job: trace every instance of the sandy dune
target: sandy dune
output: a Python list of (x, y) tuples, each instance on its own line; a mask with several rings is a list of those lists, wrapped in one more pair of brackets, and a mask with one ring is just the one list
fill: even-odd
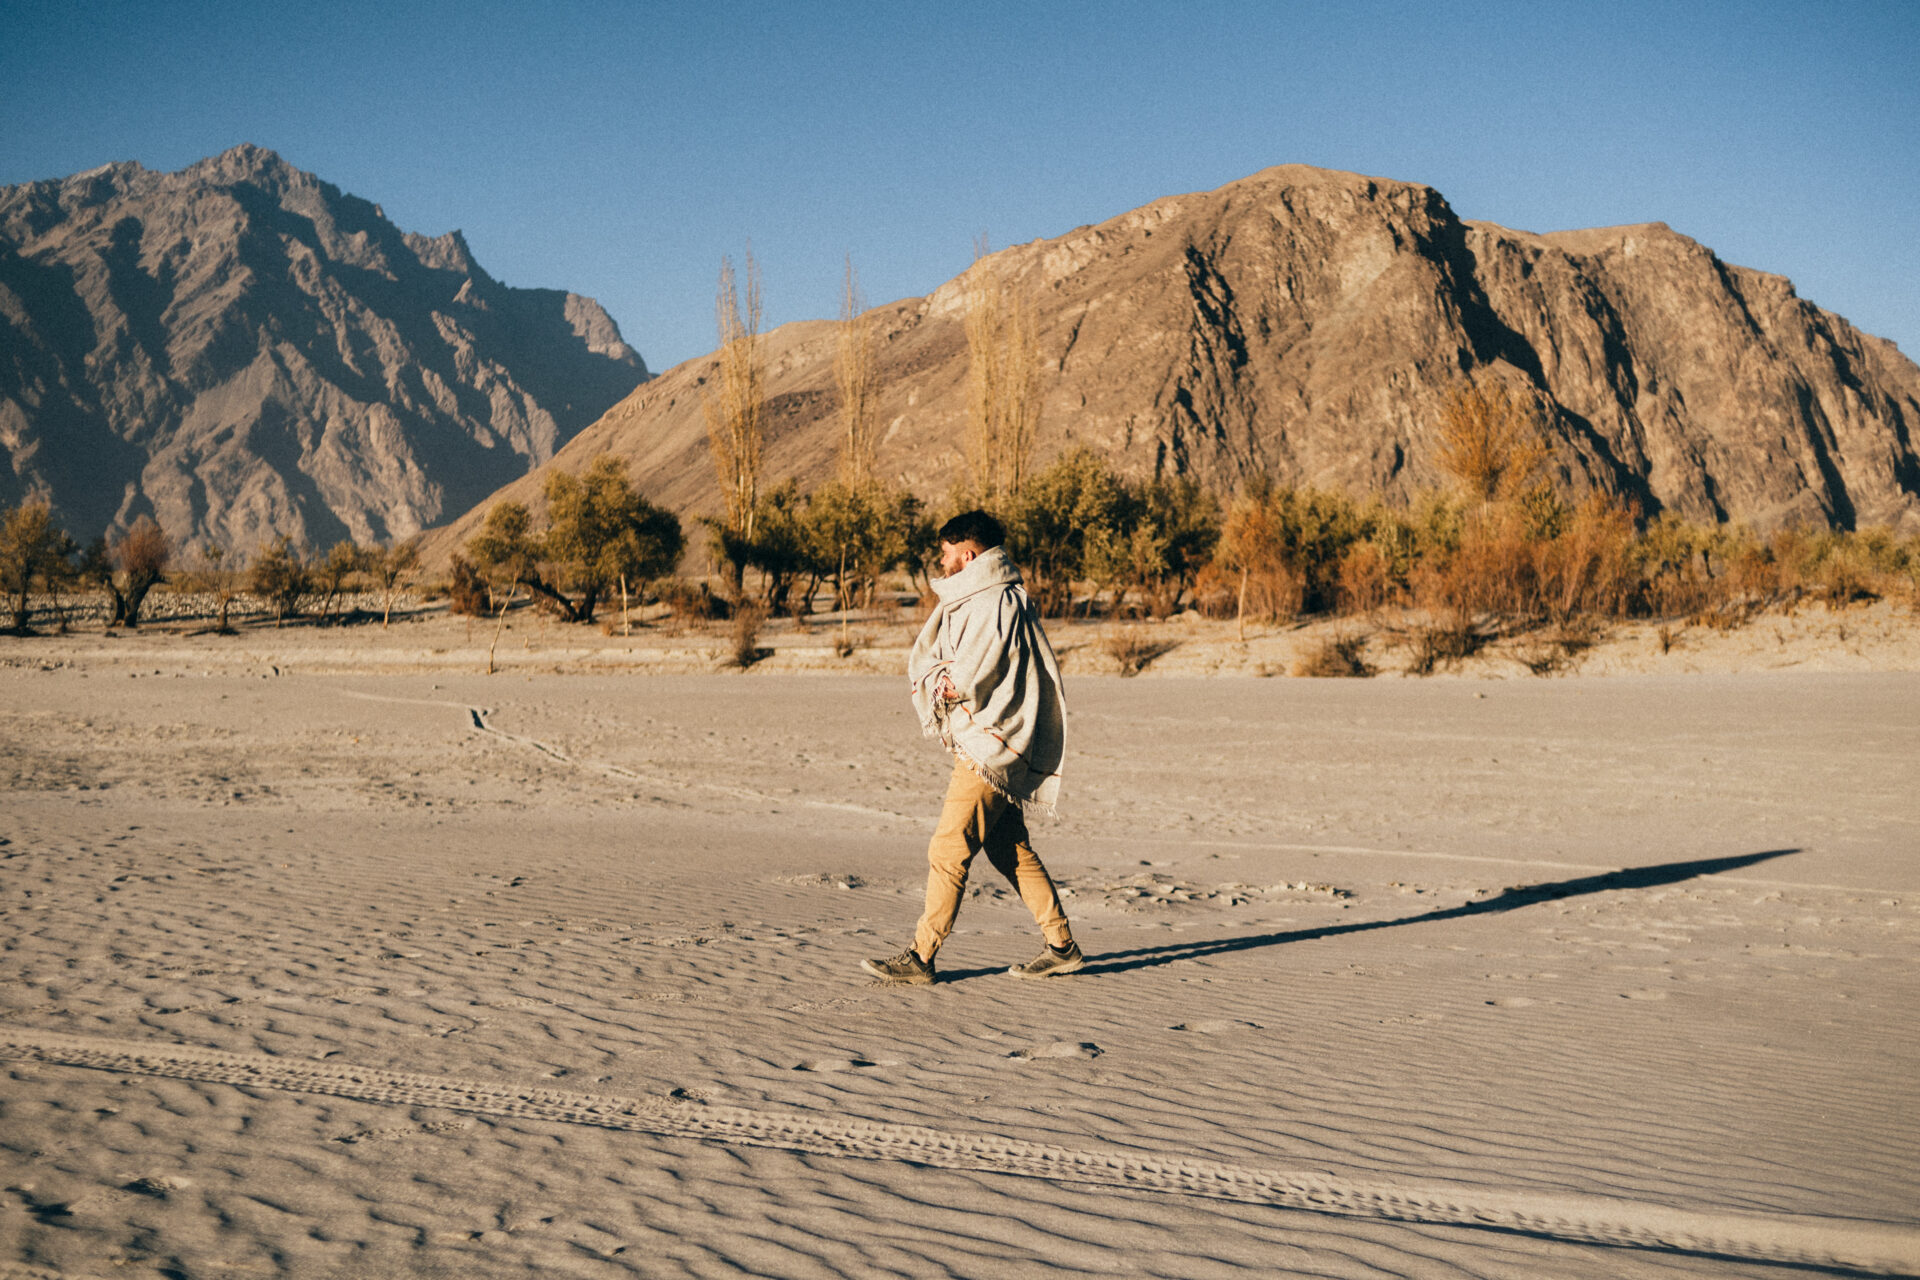
[(917, 736), (896, 677), (562, 675), (286, 666), (207, 641), (105, 641), (0, 671), (0, 1275), (93, 1277), (867, 1275), (1771, 1276), (1920, 1270), (1920, 798), (1920, 674), (1835, 672), (1427, 682), (1075, 677), (1067, 806), (1036, 831), (1093, 964), (1070, 979), (1021, 984), (999, 972), (1037, 945), (1020, 905), (983, 866), (933, 989), (870, 986), (857, 960), (897, 949), (912, 927), (942, 758)]

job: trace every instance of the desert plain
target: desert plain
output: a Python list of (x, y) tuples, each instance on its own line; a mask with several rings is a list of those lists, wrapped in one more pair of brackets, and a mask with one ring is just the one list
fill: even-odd
[(1733, 636), (1624, 634), (1549, 679), (1493, 657), (1432, 678), (1284, 679), (1300, 636), (1191, 633), (1133, 680), (1102, 673), (1100, 631), (1057, 628), (1067, 658), (1070, 748), (1062, 812), (1033, 826), (1091, 963), (1079, 975), (1031, 983), (1004, 974), (1039, 945), (1018, 900), (981, 864), (934, 987), (885, 988), (857, 968), (910, 937), (945, 763), (909, 713), (900, 629), (871, 629), (843, 656), (829, 627), (775, 635), (751, 670), (718, 670), (724, 639), (643, 628), (630, 638), (516, 623), (493, 648), (487, 628), (437, 616), (376, 627), (0, 638), (0, 1275), (11, 1277), (1106, 1276), (1763, 1277), (1920, 1273), (1920, 669), (1911, 617), (1887, 606), (1845, 619), (1769, 619)]

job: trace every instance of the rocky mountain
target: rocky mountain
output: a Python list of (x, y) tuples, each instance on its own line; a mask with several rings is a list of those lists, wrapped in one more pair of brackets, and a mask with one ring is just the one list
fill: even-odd
[(180, 542), (208, 539), (249, 552), (276, 533), (321, 547), (343, 537), (386, 541), (452, 518), (539, 464), (648, 377), (644, 363), (593, 299), (557, 290), (506, 287), (476, 264), (458, 230), (433, 239), (400, 232), (376, 206), (292, 167), (272, 152), (245, 145), (172, 174), (121, 162), (66, 179), (0, 188), (0, 503), (48, 498), (65, 528), (85, 539), (151, 513)]
[[(1797, 297), (1788, 279), (1731, 265), (1662, 223), (1539, 235), (1461, 219), (1431, 187), (1285, 165), (1206, 193), (1169, 197), (1101, 224), (999, 252), (981, 263), (1033, 298), (1046, 373), (1038, 462), (1081, 442), (1109, 454), (1125, 472), (1194, 474), (1224, 491), (1258, 469), (1284, 482), (1405, 496), (1443, 481), (1436, 462), (1437, 410), (1458, 379), (1501, 379), (1537, 404), (1562, 482), (1572, 491), (1599, 489), (1698, 520), (1920, 527), (1920, 369), (1894, 346)], [(942, 495), (961, 468), (967, 368), (964, 275), (925, 297), (876, 308), (884, 431), (881, 470), (929, 496)], [(602, 450), (626, 456), (654, 500), (701, 513), (718, 508), (700, 404), (714, 357), (684, 363), (635, 391), (548, 464), (573, 470)], [(830, 475), (840, 426), (832, 371), (836, 325), (806, 321), (769, 332), (767, 477), (815, 482)], [(433, 539), (443, 553), (467, 536), (491, 501)], [(535, 498), (537, 474), (495, 497)]]

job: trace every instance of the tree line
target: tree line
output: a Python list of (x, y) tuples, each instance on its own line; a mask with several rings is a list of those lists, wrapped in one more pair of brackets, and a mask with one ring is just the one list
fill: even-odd
[[(1679, 617), (1725, 627), (1809, 594), (1837, 605), (1901, 592), (1920, 599), (1920, 538), (1887, 531), (1754, 530), (1643, 515), (1612, 495), (1572, 496), (1553, 484), (1539, 404), (1493, 380), (1457, 384), (1433, 425), (1443, 483), (1403, 505), (1251, 475), (1229, 496), (1184, 477), (1125, 477), (1097, 452), (1076, 447), (1038, 470), (1030, 463), (1044, 399), (1033, 303), (980, 243), (965, 287), (968, 393), (962, 476), (938, 507), (878, 475), (879, 343), (849, 259), (834, 366), (842, 429), (836, 477), (809, 492), (762, 477), (765, 389), (760, 272), (749, 247), (742, 290), (731, 260), (723, 260), (715, 306), (719, 344), (704, 406), (721, 511), (700, 521), (722, 591), (677, 576), (688, 542), (681, 519), (642, 496), (620, 460), (602, 454), (578, 474), (550, 473), (539, 513), (518, 502), (497, 503), (452, 563), (453, 609), (496, 616), (522, 597), (568, 622), (589, 623), (616, 598), (624, 615), (649, 598), (702, 617), (752, 610), (805, 615), (824, 589), (836, 610), (871, 604), (884, 577), (898, 573), (924, 597), (938, 517), (975, 505), (996, 512), (1038, 607), (1049, 616), (1164, 617), (1188, 608), (1221, 619), (1280, 621), (1305, 613), (1366, 614), (1396, 608), (1422, 612), (1428, 661), (1453, 660), (1499, 634), (1626, 616)], [(26, 628), (34, 588), (58, 603), (78, 588), (108, 593), (112, 625), (138, 626), (147, 594), (168, 575), (175, 549), (150, 517), (83, 550), (55, 526), (46, 505), (28, 502), (0, 520), (0, 579), (18, 631)], [(280, 537), (243, 564), (238, 556), (207, 545), (179, 581), (216, 597), (219, 629), (228, 628), (228, 603), (243, 589), (267, 602), (278, 622), (315, 607), (328, 618), (349, 579), (370, 578), (386, 592), (385, 621), (399, 582), (419, 564), (413, 543), (306, 552)]]
[(67, 629), (70, 598), (89, 590), (107, 596), (106, 626), (137, 629), (145, 617), (152, 592), (163, 584), (210, 597), (214, 611), (213, 630), (230, 633), (232, 603), (244, 593), (262, 601), (278, 623), (316, 612), (322, 621), (333, 621), (350, 586), (370, 586), (382, 593), (382, 626), (389, 624), (395, 599), (419, 568), (418, 544), (411, 539), (373, 546), (343, 540), (324, 552), (304, 550), (286, 535), (273, 539), (251, 557), (209, 541), (185, 558), (155, 519), (143, 515), (123, 532), (99, 537), (83, 548), (55, 522), (47, 502), (31, 501), (0, 512), (0, 581), (15, 634), (27, 634), (31, 626), (35, 593), (43, 599), (58, 628)]
[[(468, 548), (470, 573), (495, 593), (514, 583), (573, 621), (591, 621), (593, 601), (618, 570), (682, 611), (711, 616), (748, 604), (772, 613), (806, 614), (824, 588), (833, 609), (869, 603), (884, 576), (898, 573), (924, 597), (938, 517), (984, 502), (1000, 517), (1035, 604), (1047, 617), (1165, 617), (1187, 609), (1214, 618), (1275, 623), (1306, 614), (1365, 615), (1408, 609), (1423, 614), (1432, 661), (1450, 661), (1499, 636), (1602, 619), (1678, 617), (1716, 626), (1734, 626), (1767, 608), (1810, 597), (1838, 605), (1895, 594), (1920, 599), (1920, 537), (1899, 538), (1886, 529), (1755, 532), (1740, 525), (1694, 524), (1667, 513), (1648, 521), (1615, 496), (1563, 494), (1547, 477), (1548, 452), (1532, 406), (1502, 390), (1462, 384), (1448, 398), (1438, 425), (1439, 461), (1448, 481), (1404, 505), (1252, 475), (1229, 497), (1183, 477), (1128, 478), (1090, 448), (1075, 448), (988, 498), (970, 475), (935, 509), (907, 491), (850, 471), (808, 493), (792, 481), (757, 491), (751, 523), (724, 516), (704, 521), (726, 591), (693, 590), (671, 575), (684, 544), (672, 516), (647, 507), (609, 456), (595, 460), (583, 481), (557, 474), (549, 483), (550, 527), (538, 534), (525, 508), (501, 503)], [(586, 519), (571, 495), (577, 487), (606, 495), (603, 513)], [(624, 544), (594, 543), (589, 529), (626, 529)], [(651, 544), (640, 533), (652, 520), (670, 531)]]

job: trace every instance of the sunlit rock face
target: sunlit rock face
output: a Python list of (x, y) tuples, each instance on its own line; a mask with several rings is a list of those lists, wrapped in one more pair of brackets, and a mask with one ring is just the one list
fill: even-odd
[(462, 513), (491, 491), (536, 467), (648, 377), (645, 364), (594, 300), (557, 290), (508, 288), (481, 269), (458, 231), (434, 239), (400, 232), (379, 209), (254, 146), (242, 146), (172, 174), (122, 162), (64, 179), (0, 188), (0, 502), (50, 499), (62, 524), (83, 540), (150, 514), (180, 543), (211, 541), (246, 553), (279, 533), (310, 545), (401, 538)]
[[(1644, 512), (1753, 523), (1920, 526), (1920, 368), (1890, 344), (1797, 297), (1787, 279), (1734, 266), (1661, 224), (1537, 235), (1459, 219), (1439, 193), (1425, 186), (1287, 165), (1205, 193), (1169, 197), (1100, 224), (999, 252), (984, 262), (1035, 305), (1045, 399), (1035, 461), (1086, 443), (1128, 473), (1196, 475), (1224, 492), (1260, 470), (1287, 484), (1330, 486), (1401, 499), (1445, 481), (1437, 462), (1439, 408), (1460, 380), (1498, 380), (1537, 409), (1563, 488), (1616, 494)], [(962, 470), (967, 384), (964, 275), (930, 294), (876, 308), (883, 472), (940, 499)], [(548, 465), (573, 468), (604, 449), (629, 457), (648, 492), (684, 511), (718, 509), (701, 405), (716, 361), (691, 360), (638, 389)], [(831, 474), (841, 428), (833, 372), (837, 325), (813, 320), (769, 332), (766, 478), (815, 483)], [(435, 542), (454, 546), (480, 516), (475, 511)], [(538, 501), (538, 475), (511, 486), (509, 495)]]

